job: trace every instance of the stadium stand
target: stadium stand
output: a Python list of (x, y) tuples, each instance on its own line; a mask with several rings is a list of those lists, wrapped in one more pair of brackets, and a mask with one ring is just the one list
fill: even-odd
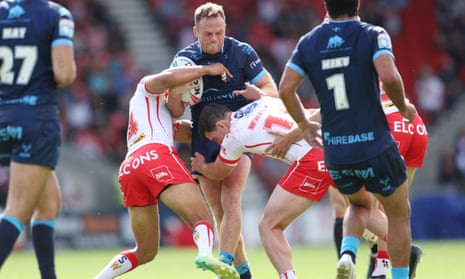
[[(127, 103), (137, 81), (146, 73), (157, 70), (156, 65), (169, 63), (168, 59), (175, 50), (194, 40), (192, 33), (192, 20), (194, 7), (205, 1), (197, 0), (152, 0), (136, 1), (146, 16), (152, 16), (153, 22), (142, 22), (129, 11), (125, 13), (117, 12), (115, 8), (126, 9), (134, 1), (112, 0), (59, 0), (74, 14), (76, 25), (75, 48), (78, 67), (78, 77), (74, 84), (59, 94), (65, 150), (59, 166), (70, 169), (83, 164), (88, 160), (86, 171), (104, 164), (112, 166), (97, 174), (107, 173), (108, 169), (114, 169), (124, 156), (126, 150), (125, 141), (127, 118)], [(430, 144), (425, 167), (417, 173), (411, 196), (440, 191), (438, 158), (446, 151), (444, 146), (452, 147), (456, 155), (455, 145), (458, 141), (458, 131), (465, 126), (463, 112), (465, 105), (464, 89), (465, 75), (465, 26), (463, 1), (433, 0), (380, 0), (362, 1), (362, 18), (392, 29), (394, 49), (399, 69), (404, 77), (409, 98), (415, 101), (414, 86), (420, 65), (426, 61), (432, 65), (435, 72), (444, 82), (446, 87), (446, 109), (435, 124), (430, 126)], [(239, 39), (250, 42), (259, 52), (275, 79), (279, 80), (282, 69), (299, 36), (321, 21), (323, 14), (323, 5), (317, 1), (299, 0), (278, 1), (274, 0), (237, 0), (233, 1), (219, 0), (227, 11), (227, 31)], [(257, 159), (254, 165), (256, 172), (270, 190), (286, 167), (276, 161)], [(317, 106), (316, 99), (310, 94), (305, 94), (305, 103), (309, 106)], [(465, 173), (453, 185), (459, 193), (465, 179)], [(311, 85), (303, 84), (302, 92), (311, 92)], [(73, 162), (76, 151), (85, 158)], [(183, 146), (184, 157), (188, 159), (189, 149)], [(449, 163), (457, 168), (457, 160), (454, 156)], [(151, 60), (159, 55), (166, 60)], [(101, 186), (107, 190), (115, 185)], [(79, 206), (79, 201), (74, 201), (75, 206)], [(131, 24), (128, 19), (135, 19)]]

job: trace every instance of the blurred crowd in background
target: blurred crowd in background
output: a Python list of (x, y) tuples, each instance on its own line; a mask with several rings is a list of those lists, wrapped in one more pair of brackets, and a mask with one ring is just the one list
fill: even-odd
[[(414, 102), (428, 127), (432, 129), (440, 117), (451, 108), (459, 96), (465, 93), (465, 1), (432, 0), (428, 1), (398, 0), (370, 0), (361, 2), (361, 18), (365, 21), (385, 27), (393, 38), (394, 50), (400, 70), (404, 77), (408, 97)], [(310, 30), (312, 26), (320, 23), (323, 17), (323, 5), (319, 1), (297, 0), (261, 0), (255, 1), (237, 0), (232, 2), (228, 1), (218, 1), (225, 6), (227, 17), (227, 33), (251, 44), (257, 51), (275, 79), (279, 81), (281, 72), (299, 37)], [(204, 1), (170, 0), (147, 0), (152, 9), (153, 19), (162, 26), (174, 49), (178, 49), (195, 40), (192, 33), (193, 10)], [(465, 193), (465, 127), (463, 132), (458, 131), (455, 146), (445, 146), (440, 165), (439, 185), (448, 190)], [(258, 159), (255, 166), (266, 185), (273, 187), (280, 174), (287, 166), (278, 162)], [(310, 84), (303, 84), (300, 93), (308, 107), (318, 106)]]
[[(106, 159), (117, 164), (124, 158), (126, 150), (125, 138), (126, 134), (128, 101), (139, 79), (145, 74), (135, 63), (127, 44), (125, 35), (117, 21), (109, 15), (108, 9), (96, 0), (59, 0), (73, 13), (76, 25), (75, 51), (78, 68), (78, 77), (74, 84), (59, 94), (64, 141), (71, 143), (90, 158)], [(440, 117), (452, 107), (457, 98), (465, 93), (465, 0), (432, 0), (426, 1), (404, 0), (361, 0), (361, 16), (363, 20), (383, 26), (390, 32), (399, 68), (404, 77), (408, 96), (417, 106), (428, 127), (432, 130)], [(321, 21), (324, 15), (322, 1), (294, 0), (242, 0), (228, 1), (217, 1), (225, 7), (227, 18), (227, 34), (249, 43), (256, 49), (266, 66), (278, 82), (283, 68), (298, 38)], [(152, 11), (154, 21), (162, 26), (174, 52), (180, 48), (195, 40), (192, 33), (194, 8), (205, 1), (193, 0), (146, 0), (147, 8)], [(465, 127), (457, 134), (454, 146), (445, 146), (440, 162), (439, 187), (455, 192), (465, 193)], [(268, 186), (273, 187), (283, 167), (278, 163), (259, 161), (255, 164), (258, 174)], [(300, 93), (307, 107), (318, 106), (310, 84), (303, 84)], [(183, 148), (184, 155), (189, 157), (188, 148)], [(0, 185), (7, 182), (0, 179)]]

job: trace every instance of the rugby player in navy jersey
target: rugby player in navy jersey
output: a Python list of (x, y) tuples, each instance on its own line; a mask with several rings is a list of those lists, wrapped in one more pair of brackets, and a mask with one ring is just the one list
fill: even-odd
[[(390, 132), (380, 101), (378, 78), (382, 81), (386, 92), (401, 114), (411, 122), (416, 114), (416, 108), (405, 99), (405, 93), (402, 79), (394, 62), (390, 36), (383, 28), (362, 22), (358, 16), (359, 0), (324, 0), (329, 19), (301, 37), (285, 68), (279, 84), (280, 96), (309, 143), (316, 147), (324, 147), (326, 165), (338, 189), (350, 199), (350, 206), (344, 218), (343, 238), (341, 248), (341, 257), (337, 265), (337, 279), (355, 278), (355, 260), (360, 238), (367, 225), (368, 218), (375, 204), (371, 191), (382, 204), (388, 219), (388, 251), (391, 257), (392, 266), (391, 273), (393, 279), (407, 279), (409, 272), (409, 260), (411, 239), (410, 228), (410, 210), (405, 165)], [(321, 123), (312, 122), (305, 118), (303, 106), (295, 91), (307, 75), (315, 88), (321, 110)]]
[[(234, 111), (248, 103), (247, 99), (233, 92), (248, 90), (244, 83), (249, 82), (264, 91), (266, 95), (278, 97), (277, 86), (272, 77), (264, 67), (256, 51), (248, 44), (225, 35), (226, 29), (226, 17), (222, 6), (209, 2), (197, 7), (194, 13), (194, 23), (193, 32), (198, 40), (178, 52), (175, 56), (186, 56), (192, 60), (198, 65), (212, 64), (218, 62), (223, 64), (231, 72), (220, 77), (204, 76), (204, 92), (199, 103), (191, 107), (191, 115), (193, 123), (191, 153), (198, 152), (204, 156), (208, 162), (213, 162), (216, 158), (219, 151), (219, 144), (201, 137), (198, 133), (198, 118), (203, 107), (208, 103), (214, 102), (227, 106), (230, 110)], [(243, 154), (238, 164), (229, 176), (220, 181), (215, 181), (199, 174), (198, 179), (218, 224), (220, 259), (226, 263), (235, 265), (242, 279), (251, 278), (241, 233), (242, 225), (241, 197), (251, 166), (251, 159)]]
[(51, 1), (37, 0), (24, 1), (18, 0), (0, 1), (0, 166), (10, 166), (9, 189), (6, 206), (0, 222), (0, 267), (4, 264), (20, 234), (27, 225), (31, 226), (33, 243), (42, 278), (56, 278), (54, 260), (54, 236), (55, 220), (61, 208), (61, 193), (54, 170), (57, 164), (61, 139), (61, 133), (57, 105), (57, 88), (66, 87), (72, 83), (76, 75), (73, 45), (74, 23), (71, 13), (64, 7)]

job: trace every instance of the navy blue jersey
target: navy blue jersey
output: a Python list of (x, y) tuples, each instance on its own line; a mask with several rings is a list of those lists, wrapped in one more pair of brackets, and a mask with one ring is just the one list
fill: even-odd
[(191, 106), (191, 114), (193, 123), (192, 136), (192, 152), (199, 152), (203, 154), (208, 162), (214, 161), (219, 150), (219, 144), (209, 141), (199, 136), (197, 126), (199, 115), (204, 105), (211, 102), (222, 104), (234, 111), (248, 103), (247, 99), (242, 96), (232, 93), (233, 90), (240, 90), (245, 89), (245, 82), (256, 83), (266, 74), (266, 70), (255, 50), (248, 44), (237, 40), (231, 37), (225, 37), (221, 53), (210, 55), (203, 52), (198, 41), (194, 42), (178, 52), (175, 56), (184, 56), (189, 58), (198, 65), (207, 65), (217, 63), (221, 63), (230, 71), (233, 76), (232, 78), (228, 78), (227, 82), (223, 82), (220, 76), (203, 76), (204, 85), (204, 89), (202, 97), (199, 103)]
[(57, 106), (56, 85), (53, 72), (51, 58), (51, 50), (54, 46), (63, 44), (72, 45), (72, 38), (74, 34), (74, 21), (69, 11), (57, 3), (43, 0), (17, 1), (8, 0), (0, 2), (0, 122), (15, 119), (58, 119)]
[(391, 146), (393, 141), (380, 101), (378, 78), (374, 65), (374, 61), (379, 55), (386, 54), (393, 55), (390, 37), (383, 28), (355, 20), (348, 20), (336, 21), (332, 20), (323, 23), (301, 37), (291, 57), (286, 66), (294, 70), (303, 76), (307, 74), (314, 87), (321, 107), (322, 127), (322, 135), (325, 153), (325, 160), (332, 164), (348, 164), (360, 162), (370, 159), (381, 153)]
[(233, 90), (241, 90), (245, 88), (245, 82), (257, 83), (266, 73), (262, 63), (255, 50), (249, 44), (241, 42), (231, 37), (225, 37), (221, 53), (210, 55), (203, 52), (198, 41), (194, 42), (178, 52), (175, 56), (184, 56), (189, 58), (198, 65), (207, 65), (217, 63), (222, 63), (232, 74), (234, 78), (228, 78), (228, 82), (223, 82), (220, 76), (203, 76), (204, 85), (204, 89), (202, 97), (199, 103), (191, 107), (193, 121), (196, 123), (201, 110), (205, 104), (210, 102), (219, 103), (234, 111), (246, 104), (247, 100), (243, 97), (232, 93)]

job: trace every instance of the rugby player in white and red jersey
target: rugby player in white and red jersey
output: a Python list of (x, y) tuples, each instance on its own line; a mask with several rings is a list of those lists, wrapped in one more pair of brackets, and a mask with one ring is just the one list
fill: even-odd
[(130, 101), (129, 110), (129, 122), (127, 136), (127, 143), (128, 151), (126, 157), (119, 167), (119, 178), (124, 204), (128, 209), (132, 229), (135, 241), (135, 248), (117, 253), (95, 278), (100, 279), (110, 279), (132, 270), (138, 266), (153, 260), (158, 251), (160, 238), (159, 231), (158, 199), (162, 201), (193, 229), (193, 240), (198, 249), (198, 256), (195, 262), (198, 268), (211, 271), (221, 278), (239, 279), (239, 275), (233, 267), (222, 262), (212, 256), (212, 248), (214, 241), (214, 232), (210, 215), (207, 206), (202, 197), (198, 186), (174, 147), (174, 140), (182, 136), (184, 140), (189, 138), (190, 126), (185, 122), (174, 121), (174, 118), (182, 115), (186, 104), (181, 101), (181, 94), (189, 89), (188, 83), (205, 75), (221, 75), (229, 72), (222, 64), (218, 63), (205, 66), (185, 66), (167, 69), (158, 74), (147, 76), (141, 79), (133, 96)]
[(282, 157), (274, 157), (266, 150), (273, 145), (277, 133), (286, 133), (297, 126), (288, 113), (280, 99), (265, 96), (233, 112), (225, 106), (213, 103), (205, 105), (199, 117), (199, 134), (221, 145), (220, 152), (214, 162), (208, 163), (198, 151), (191, 159), (191, 165), (194, 170), (211, 179), (220, 180), (229, 175), (239, 163), (242, 154), (249, 153), (280, 159), (291, 165), (286, 174), (279, 180), (278, 185), (274, 189), (265, 207), (263, 216), (259, 225), (259, 230), (263, 245), (270, 260), (281, 278), (297, 278), (292, 264), (291, 249), (283, 231), (299, 216), (315, 202), (319, 202), (333, 182), (325, 167), (322, 150), (312, 148), (303, 138), (292, 144), (286, 154)]

